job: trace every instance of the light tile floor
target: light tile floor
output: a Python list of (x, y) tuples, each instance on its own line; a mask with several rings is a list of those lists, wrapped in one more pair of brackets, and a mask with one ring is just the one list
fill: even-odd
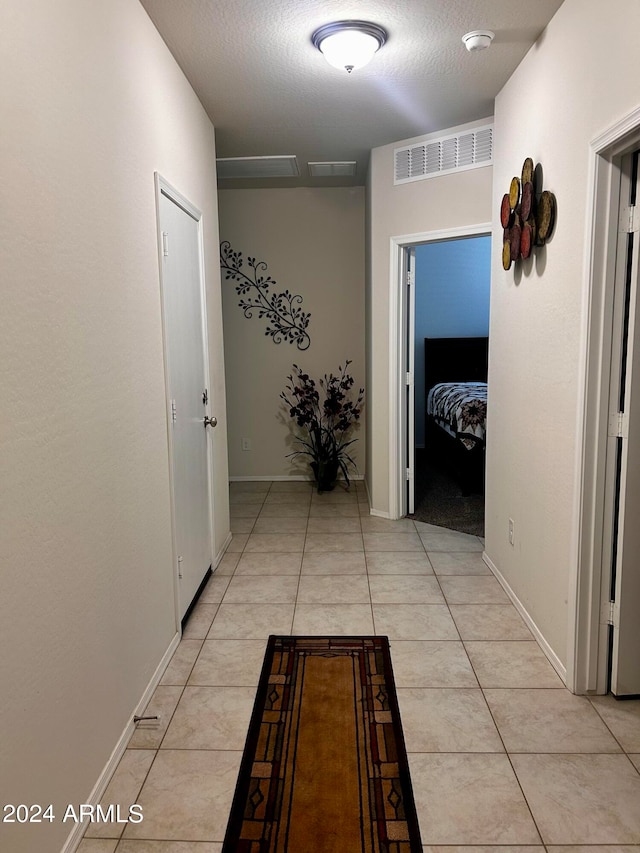
[(388, 634), (425, 853), (481, 853), (548, 850), (554, 853), (621, 853), (640, 849), (640, 702), (571, 696), (503, 591), (482, 560), (481, 539), (408, 520), (394, 522), (371, 517), (361, 484), (319, 496), (305, 483), (236, 483), (230, 486), (233, 542), (193, 612), (181, 642), (146, 712), (160, 715), (160, 725), (139, 723), (102, 802), (143, 805), (144, 821), (138, 825), (89, 827), (79, 853), (220, 853), (266, 641), (269, 634)]

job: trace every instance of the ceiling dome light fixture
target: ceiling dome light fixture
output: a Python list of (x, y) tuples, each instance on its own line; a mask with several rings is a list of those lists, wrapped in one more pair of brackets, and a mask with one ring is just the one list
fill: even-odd
[(494, 32), (487, 30), (477, 30), (466, 33), (462, 38), (462, 41), (469, 52), (488, 48), (491, 44), (495, 36)]
[(375, 53), (387, 40), (387, 33), (383, 28), (375, 24), (363, 21), (349, 20), (327, 24), (321, 27), (312, 34), (312, 42), (323, 54), (330, 65), (341, 70), (346, 70), (349, 74), (353, 70), (365, 66), (371, 59)]

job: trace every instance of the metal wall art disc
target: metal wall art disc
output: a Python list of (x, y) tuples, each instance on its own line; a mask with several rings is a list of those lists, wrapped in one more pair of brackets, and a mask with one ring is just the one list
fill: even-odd
[(504, 269), (509, 270), (512, 264), (521, 259), (527, 259), (535, 248), (543, 245), (551, 236), (555, 225), (557, 205), (555, 195), (547, 190), (542, 190), (542, 170), (540, 164), (535, 167), (532, 158), (527, 157), (523, 163), (521, 176), (512, 178), (508, 192), (503, 196), (500, 207), (500, 221), (503, 228), (503, 243), (502, 260)]

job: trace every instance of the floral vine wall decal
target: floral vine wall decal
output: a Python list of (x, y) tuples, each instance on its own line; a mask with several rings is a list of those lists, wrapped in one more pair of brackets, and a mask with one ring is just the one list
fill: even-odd
[(251, 319), (256, 311), (258, 319), (267, 318), (268, 324), (264, 334), (271, 337), (276, 344), (286, 341), (297, 346), (299, 350), (303, 351), (309, 348), (311, 342), (307, 329), (311, 313), (304, 312), (300, 306), (303, 300), (301, 296), (291, 294), (288, 289), (281, 293), (271, 293), (269, 288), (277, 282), (270, 276), (265, 277), (262, 273), (267, 271), (267, 263), (248, 256), (246, 260), (249, 273), (243, 271), (244, 262), (241, 253), (233, 250), (229, 241), (221, 242), (220, 256), (221, 268), (224, 272), (226, 280), (236, 281), (236, 291), (241, 298), (238, 304), (247, 319)]

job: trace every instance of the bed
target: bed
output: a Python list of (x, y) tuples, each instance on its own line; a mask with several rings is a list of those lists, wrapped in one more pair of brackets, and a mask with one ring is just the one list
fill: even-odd
[(425, 338), (426, 443), (429, 456), (456, 478), (464, 495), (483, 491), (486, 424), (488, 337), (466, 337), (462, 338)]

